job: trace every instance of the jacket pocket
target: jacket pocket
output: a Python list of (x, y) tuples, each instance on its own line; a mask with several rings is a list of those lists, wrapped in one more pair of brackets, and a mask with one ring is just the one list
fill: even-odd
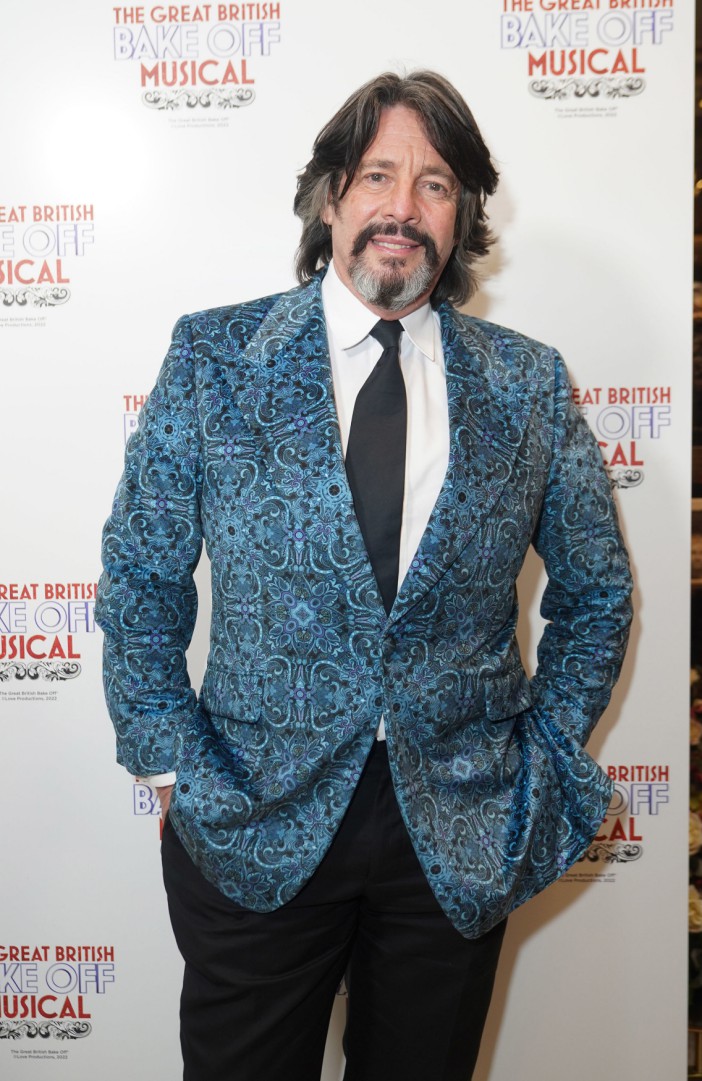
[(485, 712), (488, 719), (495, 721), (510, 718), (530, 707), (532, 703), (531, 691), (529, 681), (523, 669), (517, 669), (501, 675), (497, 675), (488, 681), (485, 686)]
[(244, 671), (230, 670), (208, 666), (202, 685), (201, 695), (204, 706), (209, 714), (251, 724), (257, 723), (261, 718), (263, 682), (261, 674), (254, 671)]

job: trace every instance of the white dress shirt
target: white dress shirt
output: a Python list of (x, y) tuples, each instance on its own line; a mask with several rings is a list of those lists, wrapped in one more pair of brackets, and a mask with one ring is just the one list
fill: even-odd
[[(404, 331), (400, 343), (400, 362), (407, 395), (407, 441), (402, 526), (400, 544), (398, 590), (401, 585), (417, 549), (442, 486), (448, 465), (449, 449), (448, 405), (443, 351), (438, 317), (428, 303), (400, 320)], [(379, 318), (350, 292), (337, 276), (332, 261), (322, 284), (322, 297), (328, 336), (335, 400), (343, 451), (345, 455), (356, 396), (375, 366), (382, 352), (382, 345), (369, 334)]]
[[(400, 342), (400, 362), (407, 395), (407, 440), (403, 510), (399, 559), (398, 591), (411, 564), (442, 486), (448, 465), (449, 449), (448, 405), (444, 362), (439, 319), (427, 303), (401, 319), (404, 332)], [(378, 319), (339, 279), (332, 261), (324, 278), (321, 291), (328, 338), (334, 394), (343, 451), (345, 456), (356, 396), (380, 357), (383, 346), (369, 334)], [(147, 784), (160, 787), (174, 783), (175, 773), (142, 778)], [(382, 719), (377, 734), (378, 739), (386, 738)]]

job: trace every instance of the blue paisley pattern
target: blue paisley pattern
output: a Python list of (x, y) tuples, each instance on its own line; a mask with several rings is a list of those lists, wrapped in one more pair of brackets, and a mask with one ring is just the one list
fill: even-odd
[[(335, 413), (319, 280), (285, 294), (183, 318), (126, 453), (126, 467), (105, 532), (97, 618), (105, 633), (105, 685), (121, 763), (137, 775), (178, 769), (171, 816), (184, 845), (206, 876), (228, 896), (256, 911), (270, 911), (292, 898), (317, 867), (339, 826), (384, 713), (392, 772), (400, 808), (422, 867), (444, 911), (465, 936), (476, 937), (557, 877), (580, 856), (599, 827), (610, 799), (610, 782), (582, 748), (607, 702), (624, 654), (630, 617), (630, 575), (599, 450), (572, 400), (564, 365), (554, 351), (514, 332), (458, 314), (447, 304), (439, 309), (447, 371), (452, 449), (446, 479), (419, 549), (388, 619), (384, 611), (353, 511)], [(514, 584), (531, 541), (545, 561), (549, 579), (541, 610), (548, 623), (540, 645), (538, 671), (530, 683), (524, 673), (514, 635), (518, 609)], [(211, 648), (199, 700), (190, 687), (185, 658), (198, 606), (192, 578), (204, 538), (212, 567)]]

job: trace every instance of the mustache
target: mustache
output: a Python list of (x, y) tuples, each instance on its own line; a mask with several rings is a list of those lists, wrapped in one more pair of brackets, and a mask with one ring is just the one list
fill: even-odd
[(413, 226), (406, 224), (401, 226), (395, 223), (378, 224), (371, 223), (360, 231), (355, 240), (351, 253), (352, 257), (358, 257), (364, 250), (373, 237), (377, 236), (400, 237), (411, 241), (424, 247), (427, 261), (430, 265), (435, 265), (439, 257), (435, 243), (429, 234), (421, 232)]

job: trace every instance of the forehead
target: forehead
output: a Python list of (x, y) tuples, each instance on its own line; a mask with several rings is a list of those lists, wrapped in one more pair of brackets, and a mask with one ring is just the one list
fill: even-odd
[(384, 161), (396, 165), (406, 162), (429, 169), (435, 168), (454, 177), (453, 171), (429, 140), (419, 114), (412, 109), (402, 105), (398, 105), (382, 110), (376, 135), (364, 152), (362, 159), (363, 163)]

